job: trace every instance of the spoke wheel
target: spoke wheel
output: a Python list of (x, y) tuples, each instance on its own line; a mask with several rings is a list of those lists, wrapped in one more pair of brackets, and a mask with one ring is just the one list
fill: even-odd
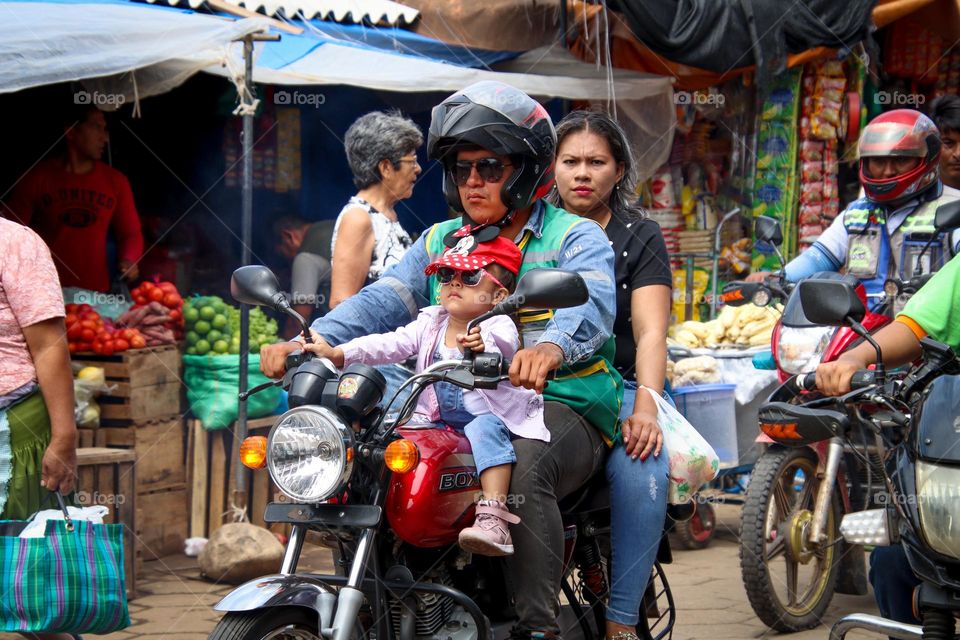
[(715, 532), (716, 522), (713, 506), (706, 502), (697, 502), (695, 511), (692, 517), (687, 520), (674, 523), (674, 531), (678, 540), (686, 549), (694, 550), (706, 548), (710, 543)]
[(764, 453), (755, 465), (742, 514), (740, 536), (740, 557), (743, 582), (752, 607), (759, 618), (770, 627), (780, 632), (792, 632), (814, 627), (819, 624), (833, 596), (839, 564), (835, 542), (839, 539), (838, 525), (840, 516), (839, 501), (835, 494), (828, 514), (824, 541), (819, 545), (810, 545), (808, 532), (812, 524), (812, 514), (820, 484), (817, 478), (817, 460), (814, 452), (805, 448), (773, 448)]

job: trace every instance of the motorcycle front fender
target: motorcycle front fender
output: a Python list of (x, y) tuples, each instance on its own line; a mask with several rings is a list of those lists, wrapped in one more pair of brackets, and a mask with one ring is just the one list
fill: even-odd
[(320, 617), (321, 628), (328, 628), (332, 621), (332, 615), (337, 596), (336, 591), (327, 584), (309, 575), (295, 574), (275, 574), (257, 578), (241, 585), (228, 594), (214, 606), (215, 610), (225, 612), (240, 612), (266, 608), (294, 606), (313, 609)]

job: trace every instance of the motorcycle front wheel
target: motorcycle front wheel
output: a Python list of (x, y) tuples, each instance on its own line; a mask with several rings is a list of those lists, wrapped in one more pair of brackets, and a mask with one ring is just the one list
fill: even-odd
[(244, 612), (229, 612), (221, 619), (209, 636), (209, 640), (321, 640), (318, 625), (318, 615), (312, 610), (299, 607), (280, 607)]
[(808, 538), (816, 497), (821, 488), (817, 473), (818, 460), (815, 453), (806, 447), (798, 448), (772, 448), (765, 452), (755, 464), (742, 513), (740, 533), (740, 559), (743, 582), (753, 610), (766, 625), (779, 632), (794, 632), (819, 625), (834, 593), (840, 561), (838, 554), (840, 508), (839, 498), (835, 493), (827, 517), (825, 542), (816, 546), (809, 545)]

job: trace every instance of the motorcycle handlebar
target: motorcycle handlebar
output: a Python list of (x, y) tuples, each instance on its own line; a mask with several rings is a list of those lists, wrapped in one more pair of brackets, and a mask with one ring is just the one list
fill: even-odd
[[(850, 382), (851, 390), (856, 390), (866, 388), (876, 384), (876, 372), (873, 370), (858, 370), (853, 375)], [(806, 391), (812, 391), (817, 390), (816, 377), (816, 372), (796, 375), (796, 384), (799, 389)]]

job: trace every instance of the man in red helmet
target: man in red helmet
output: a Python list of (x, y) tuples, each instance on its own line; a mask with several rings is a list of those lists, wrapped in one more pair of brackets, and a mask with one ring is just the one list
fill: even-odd
[[(810, 248), (786, 265), (786, 279), (795, 282), (822, 271), (844, 271), (859, 278), (863, 282), (869, 298), (881, 301), (884, 297), (883, 285), (889, 277), (910, 278), (919, 259), (927, 272), (938, 269), (957, 252), (960, 236), (942, 237), (920, 256), (931, 235), (935, 235), (934, 216), (938, 207), (956, 199), (956, 195), (944, 193), (940, 175), (941, 138), (932, 119), (915, 110), (897, 109), (880, 115), (865, 128), (859, 140), (860, 178), (866, 197), (853, 201)], [(750, 279), (757, 280), (767, 274), (753, 274)]]

